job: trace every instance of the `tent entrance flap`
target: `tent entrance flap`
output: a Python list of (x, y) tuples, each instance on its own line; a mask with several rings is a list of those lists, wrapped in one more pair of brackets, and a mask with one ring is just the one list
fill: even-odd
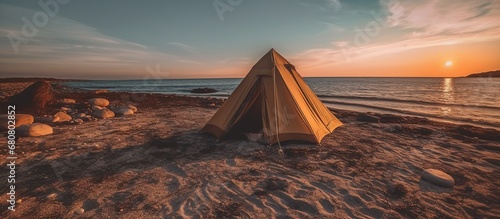
[(259, 94), (259, 98), (255, 99), (254, 103), (250, 106), (250, 108), (242, 118), (238, 121), (236, 123), (230, 131), (231, 132), (253, 133), (257, 133), (261, 132), (263, 128), (262, 115), (262, 99)]

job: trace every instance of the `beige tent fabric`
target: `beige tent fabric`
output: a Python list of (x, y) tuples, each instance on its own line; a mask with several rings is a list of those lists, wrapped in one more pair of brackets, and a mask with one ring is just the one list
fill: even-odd
[(269, 144), (273, 144), (279, 141), (294, 140), (302, 140), (317, 143), (321, 142), (322, 138), (331, 132), (342, 124), (324, 105), (307, 85), (299, 74), (289, 62), (273, 49), (272, 49), (257, 62), (231, 95), (205, 126), (203, 130), (211, 133), (220, 138), (237, 128), (241, 131), (245, 131), (245, 127), (250, 127), (261, 124), (260, 129), (263, 133), (264, 137)]

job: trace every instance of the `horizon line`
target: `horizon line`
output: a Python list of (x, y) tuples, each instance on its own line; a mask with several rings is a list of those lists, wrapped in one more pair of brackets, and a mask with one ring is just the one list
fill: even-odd
[[(113, 81), (141, 80), (199, 80), (222, 79), (243, 79), (246, 77), (216, 77), (208, 78), (210, 77), (202, 78), (204, 77), (182, 78), (162, 78), (158, 79), (152, 78), (147, 79), (143, 78), (135, 78), (115, 79), (109, 78), (95, 79), (73, 78), (63, 78), (41, 77), (0, 77), (0, 82), (4, 80), (11, 80), (15, 79), (28, 80), (32, 79), (45, 80), (49, 81), (53, 80), (58, 81), (102, 81), (106, 80)], [(416, 76), (303, 76), (303, 78), (468, 78), (467, 76), (452, 76), (448, 77), (444, 76), (437, 76), (433, 77), (429, 76), (422, 77)], [(469, 77), (472, 78), (476, 77)]]

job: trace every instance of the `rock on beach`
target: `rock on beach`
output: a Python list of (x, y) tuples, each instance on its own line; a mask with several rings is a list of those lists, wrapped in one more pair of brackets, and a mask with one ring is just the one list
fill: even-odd
[(116, 115), (130, 115), (134, 114), (134, 111), (128, 107), (117, 107), (119, 108), (114, 108), (113, 111)]
[(51, 126), (44, 124), (36, 123), (32, 123), (34, 124), (29, 124), (23, 125), (19, 127), (16, 129), (18, 134), (21, 136), (28, 137), (32, 137), (43, 136), (48, 135), (53, 133), (53, 130)]
[[(31, 124), (34, 122), (34, 118), (32, 115), (28, 114), (15, 114), (15, 127), (19, 127), (19, 126), (27, 124)], [(8, 128), (9, 115), (5, 114), (4, 115), (0, 115), (0, 129), (3, 130), (7, 130)]]
[(56, 117), (60, 118), (56, 121), (59, 122), (64, 122), (71, 121), (72, 119), (72, 117), (64, 112), (59, 112), (55, 114), (54, 117), (54, 118)]
[(107, 99), (101, 98), (91, 98), (93, 99), (89, 99), (88, 103), (91, 105), (96, 106), (98, 106), (105, 107), (109, 105), (109, 101)]
[(110, 118), (115, 116), (115, 113), (112, 111), (106, 108), (102, 108), (104, 109), (100, 109), (93, 112), (92, 115), (94, 117), (102, 119), (106, 118)]
[(421, 176), (422, 179), (427, 181), (433, 184), (441, 187), (450, 188), (454, 186), (455, 182), (453, 178), (448, 174), (440, 170), (434, 169), (428, 169), (424, 170)]
[(74, 104), (77, 102), (73, 99), (67, 98), (65, 98), (60, 101), (60, 102), (64, 104)]
[(134, 113), (138, 111), (137, 107), (129, 104), (127, 107), (131, 109)]

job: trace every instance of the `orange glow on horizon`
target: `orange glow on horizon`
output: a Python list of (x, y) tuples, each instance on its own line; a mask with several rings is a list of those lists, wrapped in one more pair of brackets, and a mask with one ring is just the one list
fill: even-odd
[(306, 77), (316, 76), (327, 77), (331, 76), (354, 77), (462, 77), (470, 74), (496, 70), (500, 69), (500, 65), (498, 59), (500, 48), (500, 40), (499, 43), (486, 42), (432, 47), (410, 50), (393, 54), (359, 59), (355, 59), (350, 62), (342, 62), (328, 65), (303, 68), (299, 65), (297, 67), (299, 73)]

